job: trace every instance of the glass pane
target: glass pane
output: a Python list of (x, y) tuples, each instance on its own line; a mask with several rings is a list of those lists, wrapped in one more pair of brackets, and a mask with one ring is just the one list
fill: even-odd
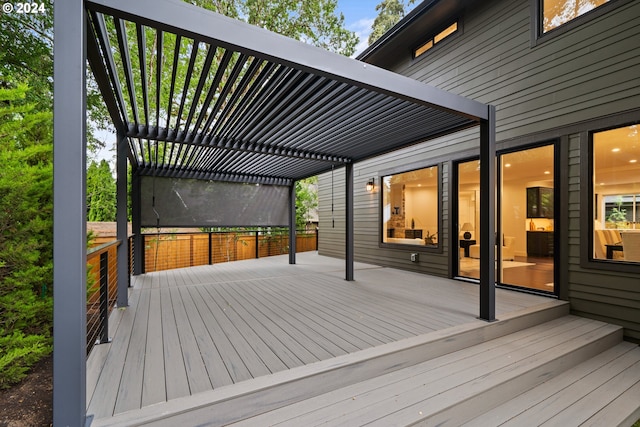
[(415, 54), (414, 56), (417, 57), (421, 55), (433, 47), (433, 40), (429, 40), (429, 41), (422, 45), (418, 48), (416, 49)]
[(594, 207), (593, 216), (594, 222), (593, 251), (592, 255), (594, 259), (617, 261), (640, 262), (640, 163), (640, 137), (637, 125), (593, 133), (593, 199)]
[(458, 27), (458, 26), (457, 22), (454, 22), (454, 23), (444, 30), (436, 35), (434, 39), (434, 43), (437, 43), (457, 31)]
[(480, 213), (480, 169), (478, 160), (474, 160), (469, 162), (459, 163), (458, 168), (458, 225), (460, 229), (458, 239), (458, 276), (479, 279), (479, 246), (480, 242), (478, 229)]
[(399, 174), (382, 177), (383, 195), (383, 242), (388, 243), (429, 246), (437, 246), (438, 242), (437, 234), (439, 221), (439, 181), (438, 166), (433, 166), (428, 168), (416, 170)]
[(568, 22), (604, 4), (609, 0), (543, 0), (543, 32), (547, 32)]
[(554, 291), (554, 153), (553, 144), (506, 154), (500, 156), (501, 179), (500, 188), (502, 234), (495, 244), (501, 246), (502, 256), (501, 268), (499, 278), (500, 283), (550, 292)]

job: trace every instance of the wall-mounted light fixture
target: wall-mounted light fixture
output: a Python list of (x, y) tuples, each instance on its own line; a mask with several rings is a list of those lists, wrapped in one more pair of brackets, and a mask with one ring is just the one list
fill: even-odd
[(366, 185), (366, 188), (367, 192), (373, 192), (375, 188), (375, 178), (370, 178)]

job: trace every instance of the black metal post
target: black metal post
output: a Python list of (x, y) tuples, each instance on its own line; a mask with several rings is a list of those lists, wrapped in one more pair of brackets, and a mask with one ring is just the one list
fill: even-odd
[(54, 49), (53, 149), (53, 307), (53, 335), (55, 341), (53, 363), (53, 424), (57, 426), (83, 426), (86, 422), (86, 211), (86, 19), (85, 2), (80, 0), (57, 1), (53, 6), (54, 14)]
[(353, 203), (354, 199), (353, 174), (353, 164), (348, 162), (345, 166), (345, 234), (345, 250), (346, 272), (346, 281), (354, 281), (354, 230)]
[(100, 317), (101, 321), (100, 344), (109, 342), (108, 318), (109, 316), (109, 295), (108, 264), (109, 262), (108, 251), (106, 251), (100, 255)]
[[(146, 235), (139, 233), (138, 245), (140, 248), (137, 254), (140, 260), (139, 271), (141, 272), (138, 274), (146, 274)], [(158, 245), (159, 243), (159, 236), (155, 244)], [(154, 271), (158, 267), (154, 265)], [(134, 261), (134, 271), (136, 265)]]
[(488, 106), (488, 120), (481, 120), (480, 129), (480, 187), (481, 191), (480, 204), (480, 311), (480, 320), (495, 321), (495, 252), (496, 238), (495, 233), (496, 211), (496, 160), (495, 137), (495, 107)]
[(260, 256), (259, 253), (259, 232), (257, 229), (255, 232), (255, 257), (257, 260)]
[(144, 238), (141, 233), (141, 178), (138, 173), (134, 172), (133, 175), (131, 189), (132, 195), (131, 200), (132, 206), (131, 210), (132, 218), (132, 231), (134, 238), (134, 257), (133, 274), (136, 275), (144, 274), (145, 271), (144, 258), (145, 247)]
[(208, 234), (208, 264), (211, 265), (212, 265), (212, 259), (213, 261), (212, 252), (212, 234), (210, 231)]
[(290, 205), (289, 214), (289, 264), (296, 264), (296, 197), (296, 191), (295, 193), (296, 184), (294, 180), (289, 188), (289, 201)]
[(117, 239), (121, 242), (117, 249), (117, 285), (118, 289), (117, 298), (117, 303), (118, 307), (124, 307), (128, 306), (128, 294), (127, 289), (130, 284), (129, 264), (125, 264), (129, 258), (128, 222), (127, 213), (128, 198), (127, 181), (127, 158), (128, 142), (124, 135), (124, 131), (120, 130), (117, 133), (117, 152), (116, 167), (117, 171), (116, 194), (116, 205)]

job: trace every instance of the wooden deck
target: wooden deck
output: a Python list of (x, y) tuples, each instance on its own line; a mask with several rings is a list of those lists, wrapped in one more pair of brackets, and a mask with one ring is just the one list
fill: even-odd
[[(288, 256), (281, 256), (152, 273), (133, 278), (129, 307), (116, 312), (110, 321), (111, 343), (97, 346), (89, 357), (87, 371), (87, 391), (88, 413), (97, 419), (208, 391), (279, 372), (468, 323), (478, 322), (478, 287), (472, 284), (357, 263), (354, 283), (344, 281), (344, 261), (320, 256), (314, 252), (298, 254), (296, 265), (288, 265)], [(497, 316), (547, 302), (548, 298), (497, 289)]]

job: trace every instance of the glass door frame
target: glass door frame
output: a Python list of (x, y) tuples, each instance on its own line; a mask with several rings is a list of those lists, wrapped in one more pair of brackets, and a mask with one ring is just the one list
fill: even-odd
[[(499, 237), (503, 234), (502, 215), (502, 180), (503, 174), (501, 160), (503, 155), (516, 152), (547, 146), (553, 146), (553, 166), (554, 210), (553, 219), (554, 223), (553, 232), (553, 288), (551, 292), (527, 287), (502, 283), (502, 245), (497, 246), (496, 260), (497, 264), (495, 273), (496, 287), (549, 296), (559, 296), (559, 265), (560, 255), (559, 232), (562, 225), (561, 218), (561, 169), (560, 164), (561, 154), (559, 138), (531, 144), (521, 145), (501, 149), (496, 151), (497, 172), (496, 181), (496, 233)], [(452, 194), (451, 203), (452, 220), (450, 224), (451, 247), (450, 266), (452, 275), (455, 279), (479, 283), (479, 278), (460, 276), (460, 253), (459, 236), (461, 223), (459, 225), (460, 211), (459, 200), (460, 192), (459, 165), (467, 162), (479, 160), (479, 156), (470, 156), (454, 160), (450, 163), (451, 181), (450, 194)]]

